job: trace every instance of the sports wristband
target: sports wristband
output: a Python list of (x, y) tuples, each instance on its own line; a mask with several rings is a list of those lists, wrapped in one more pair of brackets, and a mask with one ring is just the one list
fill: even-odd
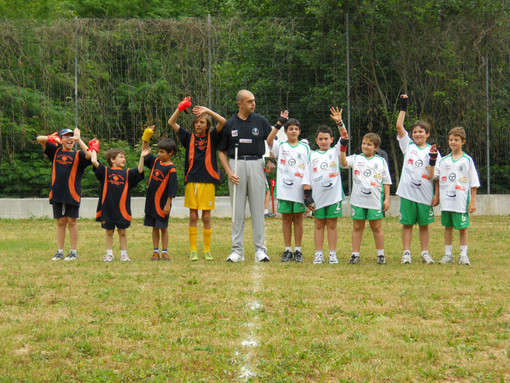
[(342, 121), (336, 122), (337, 126), (341, 127), (345, 127), (345, 125), (343, 121), (344, 120), (340, 120)]
[(278, 130), (282, 128), (283, 125), (280, 125), (276, 123), (274, 126), (274, 128)]

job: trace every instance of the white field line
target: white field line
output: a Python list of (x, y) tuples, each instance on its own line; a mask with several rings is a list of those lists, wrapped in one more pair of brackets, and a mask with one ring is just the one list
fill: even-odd
[[(239, 378), (245, 381), (256, 376), (256, 371), (255, 373), (252, 359), (253, 355), (253, 351), (259, 344), (256, 334), (258, 330), (258, 316), (253, 315), (251, 320), (245, 324), (247, 329), (245, 338), (241, 341), (241, 353), (237, 352), (235, 353), (243, 359), (239, 377)], [(252, 270), (253, 291), (253, 295), (256, 296), (260, 289), (260, 267), (256, 262)], [(252, 311), (260, 309), (262, 306), (261, 301), (256, 300), (247, 302), (247, 307), (248, 313)]]

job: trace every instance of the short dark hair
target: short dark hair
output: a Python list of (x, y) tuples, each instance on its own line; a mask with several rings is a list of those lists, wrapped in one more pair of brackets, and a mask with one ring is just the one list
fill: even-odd
[(110, 167), (113, 166), (112, 161), (114, 159), (118, 156), (116, 155), (123, 154), (125, 157), (125, 153), (126, 154), (124, 150), (120, 148), (115, 148), (107, 151), (105, 157), (106, 155), (106, 160), (108, 164)]
[(287, 131), (288, 126), (293, 125), (297, 126), (299, 129), (300, 130), (301, 130), (301, 126), (300, 122), (297, 119), (291, 118), (284, 124), (284, 131)]
[(157, 145), (157, 149), (165, 150), (166, 151), (171, 155), (175, 155), (177, 152), (177, 146), (174, 140), (169, 138), (165, 138), (161, 140), (160, 140)]
[(464, 141), (466, 141), (466, 133), (464, 128), (462, 127), (455, 127), (451, 129), (448, 134), (448, 139), (450, 136), (451, 135), (458, 136)]
[(415, 127), (419, 127), (423, 129), (426, 133), (430, 133), (431, 129), (430, 125), (428, 122), (420, 120), (418, 120), (412, 125), (411, 130), (411, 135)]
[(381, 139), (379, 135), (376, 133), (371, 133), (368, 133), (363, 136), (363, 140), (366, 139), (371, 140), (374, 145), (377, 148), (379, 148), (381, 143)]
[(318, 127), (316, 134), (316, 138), (317, 138), (319, 133), (326, 133), (330, 135), (330, 137), (333, 137), (333, 134), (332, 130), (329, 126), (325, 125), (322, 125)]

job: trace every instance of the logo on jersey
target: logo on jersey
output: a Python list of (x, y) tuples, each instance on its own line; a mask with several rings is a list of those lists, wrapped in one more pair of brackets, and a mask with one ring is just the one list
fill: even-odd
[(320, 164), (320, 169), (322, 170), (326, 170), (328, 168), (328, 164), (325, 162), (324, 162)]
[(365, 187), (362, 187), (361, 190), (362, 193), (366, 195), (371, 195), (372, 193), (370, 189)]
[(418, 160), (415, 162), (415, 166), (418, 168), (422, 168), (423, 166), (423, 162), (422, 160)]
[(207, 149), (207, 140), (200, 139), (202, 140), (196, 140), (195, 146), (201, 151), (203, 151)]
[(292, 158), (288, 160), (288, 165), (292, 167), (294, 167), (296, 164), (296, 160)]
[(452, 173), (448, 175), (448, 179), (451, 181), (455, 181), (456, 179), (456, 174), (454, 173)]
[(413, 164), (413, 159), (408, 159), (407, 163), (412, 166)]
[(446, 182), (447, 181), (447, 177), (446, 176), (442, 176), (441, 179), (442, 182)]
[(360, 176), (360, 174), (361, 174), (359, 170), (356, 169), (354, 172), (355, 176)]
[(257, 136), (259, 136), (260, 132), (258, 128), (257, 127), (253, 127), (255, 128), (252, 128), (252, 135)]
[(334, 161), (332, 161), (329, 166), (331, 168), (333, 168), (337, 167), (337, 163)]
[(461, 177), (459, 180), (459, 182), (463, 183), (467, 183), (468, 181), (466, 177)]
[(58, 156), (56, 160), (59, 164), (64, 165), (69, 165), (73, 163), (73, 157), (69, 156), (65, 154)]
[(369, 169), (367, 169), (363, 171), (363, 176), (366, 177), (370, 177), (372, 175), (372, 171)]
[(231, 132), (231, 136), (233, 137), (237, 137), (238, 135), (238, 130), (232, 130)]
[(124, 185), (125, 181), (125, 180), (121, 175), (117, 174), (110, 174), (108, 178), (108, 182), (113, 185)]
[(164, 176), (163, 174), (160, 170), (156, 169), (155, 169), (152, 175), (152, 178), (157, 181), (160, 182), (162, 182), (164, 180)]

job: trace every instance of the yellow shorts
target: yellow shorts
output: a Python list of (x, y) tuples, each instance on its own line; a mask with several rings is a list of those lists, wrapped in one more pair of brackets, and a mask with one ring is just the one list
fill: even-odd
[(211, 210), (215, 208), (215, 185), (212, 183), (193, 183), (191, 182), (186, 184), (185, 189), (185, 199), (184, 203), (185, 207), (190, 209), (201, 210)]

